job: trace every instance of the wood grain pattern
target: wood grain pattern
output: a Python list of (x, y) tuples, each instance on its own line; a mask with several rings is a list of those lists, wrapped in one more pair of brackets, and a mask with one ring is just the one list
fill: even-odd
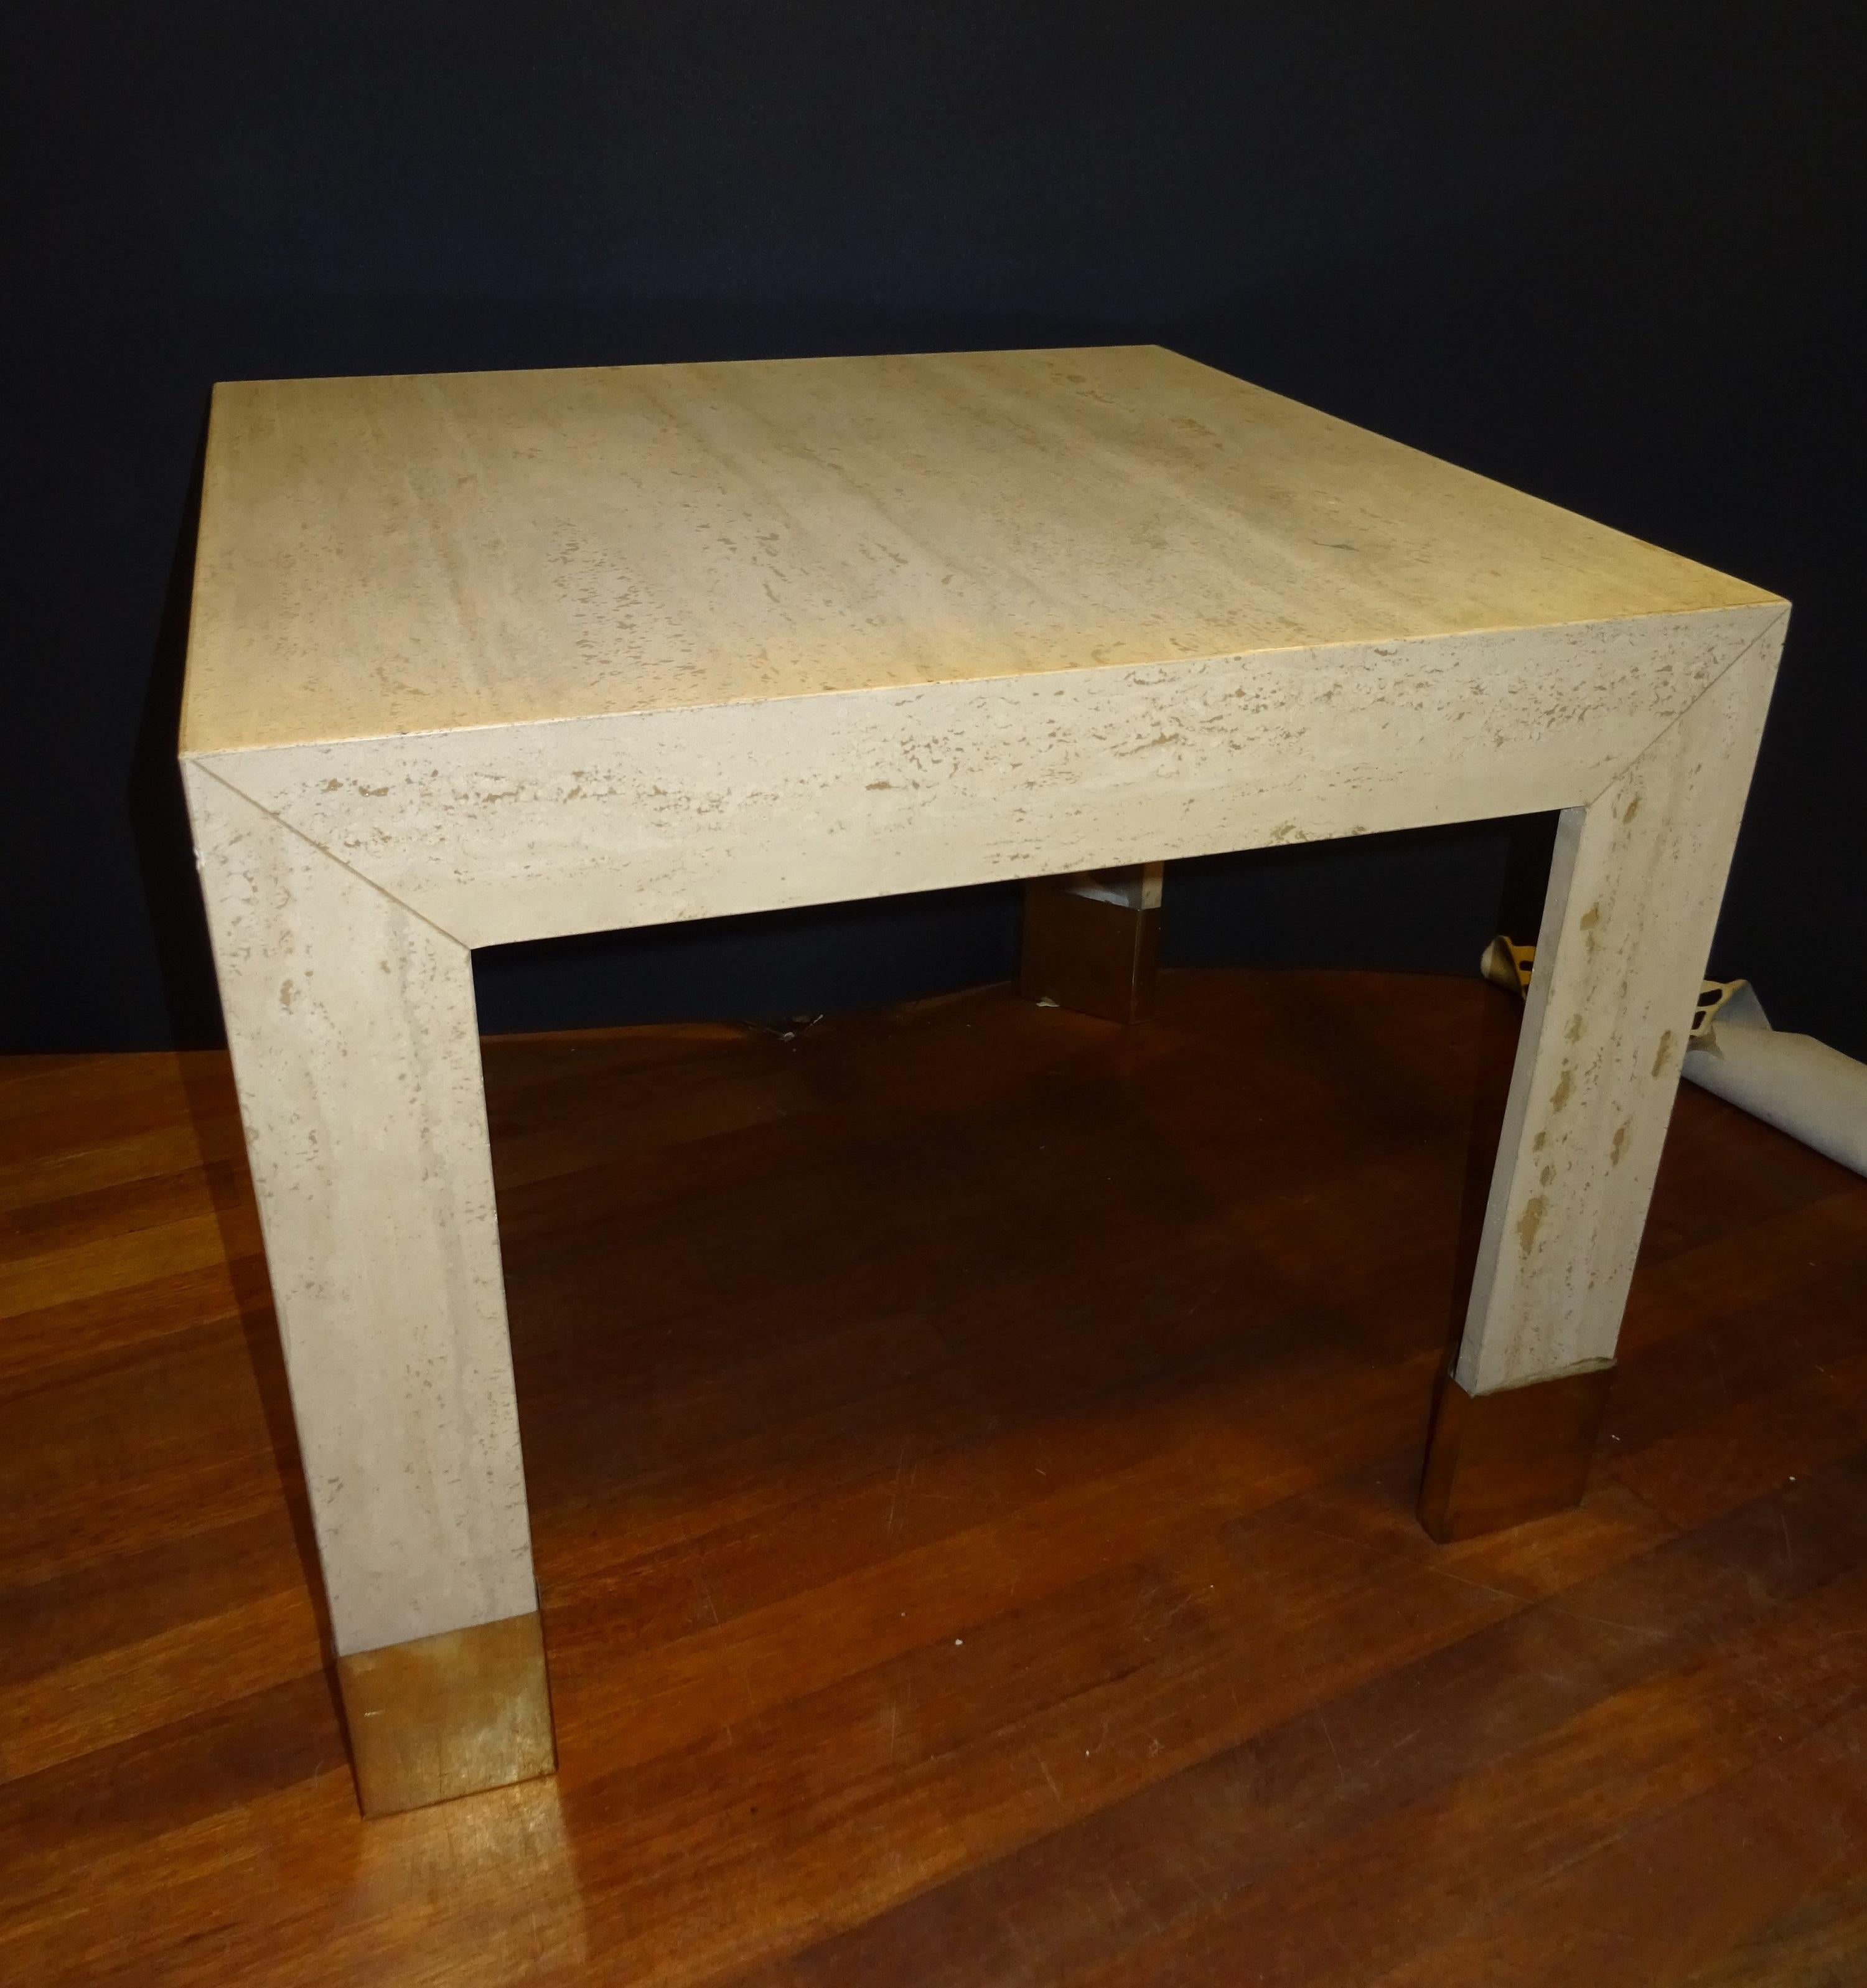
[[(1835, 1988), (1867, 1963), (1866, 1787), (1867, 1185), (1698, 1091), (1679, 1100), (1588, 1495), (1578, 1510), (1504, 1533), (1436, 1547), (1413, 1519), (1421, 1442), (1452, 1327), (1462, 1195), (1490, 1141), (1517, 1011), (1496, 989), (1416, 977), (1166, 972), (1156, 1018), (1125, 1030), (990, 991), (823, 1023), (792, 1043), (717, 1026), (486, 1043), (493, 1151), (562, 1766), (558, 1775), (370, 1824), (360, 1820), (312, 1594), (308, 1525), (244, 1175), (225, 1169), (225, 1061), (99, 1057), (22, 1115), (49, 1172), (12, 1171), (11, 1236), (47, 1237), (42, 1307), (7, 1321), (30, 1349), (0, 1369), (0, 1977), (36, 1988), (600, 1983), (1012, 1988), (1264, 1981), (1463, 1988)], [(55, 1273), (91, 1220), (187, 1223), (204, 1195), (225, 1215), (231, 1255), (215, 1280), (114, 1254), (122, 1287), (60, 1300)], [(167, 1155), (167, 1188), (116, 1202), (98, 1190)]]

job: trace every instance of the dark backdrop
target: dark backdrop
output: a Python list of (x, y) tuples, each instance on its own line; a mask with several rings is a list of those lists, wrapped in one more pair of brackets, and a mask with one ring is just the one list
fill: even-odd
[[(5, 690), (5, 1048), (123, 1047), (212, 1040), (218, 1024), (170, 762), (195, 472), (209, 384), (217, 378), (1155, 340), (1785, 593), (1797, 603), (1785, 667), (1713, 964), (1755, 979), (1774, 1018), (1867, 1055), (1859, 765), (1867, 698), (1851, 608), (1861, 546), (1859, 359), (1845, 307), (1861, 52), (1849, 4), (1226, 4), (742, 0), (109, 5), (74, 0), (6, 10), (9, 357)], [(1015, 896), (991, 888), (483, 954), (482, 1015), (494, 1027), (815, 1010), (1004, 976), (1011, 967)], [(1470, 969), (1501, 917), (1524, 934), (1536, 914), (1548, 824), (1534, 820), (1178, 865), (1169, 877), (1168, 958)]]

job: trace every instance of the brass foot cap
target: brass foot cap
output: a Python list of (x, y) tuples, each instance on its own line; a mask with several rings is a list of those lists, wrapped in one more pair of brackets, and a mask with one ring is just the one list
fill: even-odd
[(534, 1612), (339, 1658), (338, 1670), (360, 1803), (366, 1815), (397, 1812), (547, 1773), (555, 1767), (555, 1750), (540, 1618)]

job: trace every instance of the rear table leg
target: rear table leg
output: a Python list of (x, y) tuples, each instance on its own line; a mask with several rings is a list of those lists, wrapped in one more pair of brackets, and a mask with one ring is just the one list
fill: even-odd
[(1163, 865), (1154, 864), (1033, 880), (1026, 884), (1019, 992), (1025, 997), (1126, 1024), (1151, 1013), (1154, 995)]

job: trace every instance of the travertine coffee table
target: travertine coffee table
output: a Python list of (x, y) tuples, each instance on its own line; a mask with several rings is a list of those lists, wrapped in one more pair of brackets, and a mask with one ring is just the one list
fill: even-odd
[(1564, 810), (1532, 989), (1461, 1351), (1438, 1410), (1422, 1514), (1443, 1537), (1572, 1503), (1580, 1489), (1788, 613), (1779, 599), (1153, 347), (241, 384), (217, 390), (208, 452), (181, 752), (364, 1807), (397, 1808), (547, 1770), (553, 1752), (513, 1392), (470, 963), (474, 946), (1546, 810)]

